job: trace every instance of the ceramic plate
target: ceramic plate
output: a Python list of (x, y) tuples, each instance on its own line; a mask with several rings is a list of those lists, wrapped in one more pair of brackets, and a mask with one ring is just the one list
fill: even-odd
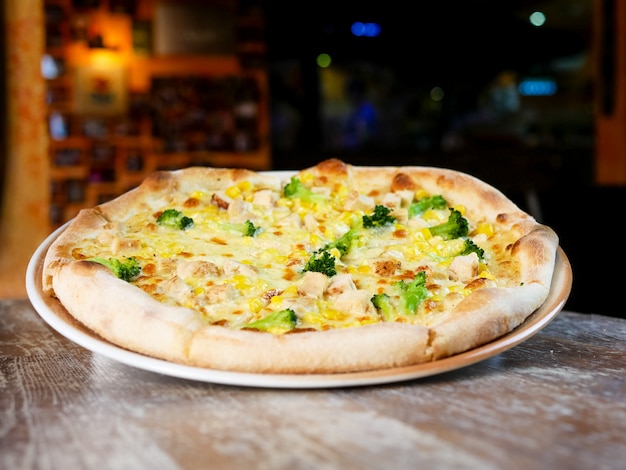
[(200, 381), (241, 386), (277, 388), (314, 388), (347, 387), (397, 382), (430, 376), (468, 366), (496, 355), (511, 348), (528, 339), (552, 321), (562, 309), (570, 293), (572, 284), (572, 273), (570, 264), (563, 250), (559, 247), (551, 291), (545, 303), (513, 331), (485, 345), (451, 357), (419, 365), (354, 373), (293, 375), (289, 374), (261, 374), (232, 372), (188, 366), (149, 357), (120, 348), (94, 334), (73, 319), (56, 299), (50, 297), (42, 292), (41, 271), (45, 255), (49, 246), (67, 226), (69, 222), (54, 232), (37, 248), (28, 265), (26, 276), (27, 294), (36, 311), (52, 328), (70, 340), (93, 352), (130, 366), (170, 376)]

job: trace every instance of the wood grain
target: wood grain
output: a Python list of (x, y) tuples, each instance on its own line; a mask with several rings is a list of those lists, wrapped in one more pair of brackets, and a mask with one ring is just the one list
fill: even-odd
[(342, 468), (385, 468), (526, 469), (530, 468), (621, 469), (626, 459), (626, 320), (596, 315), (563, 312), (541, 332), (512, 349), (473, 366), (432, 377), (387, 385), (314, 390), (282, 390), (231, 386), (183, 380), (135, 369), (88, 351), (57, 334), (42, 321), (27, 300), (0, 300), (0, 468), (144, 469), (247, 468), (295, 469)]

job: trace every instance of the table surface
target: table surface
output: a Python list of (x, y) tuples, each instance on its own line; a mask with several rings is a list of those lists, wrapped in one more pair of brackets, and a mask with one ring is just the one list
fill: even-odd
[(434, 376), (389, 384), (327, 389), (279, 389), (246, 387), (200, 382), (166, 376), (128, 366), (82, 348), (49, 328), (26, 299), (0, 301), (0, 469), (136, 469), (257, 468), (262, 469), (415, 468), (422, 463), (430, 468), (479, 469), (617, 469), (626, 466), (626, 319), (563, 311), (542, 331), (513, 348), (471, 366)]

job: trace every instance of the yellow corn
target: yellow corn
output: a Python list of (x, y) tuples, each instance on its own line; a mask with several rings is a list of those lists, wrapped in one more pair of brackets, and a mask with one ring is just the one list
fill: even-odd
[(230, 186), (230, 187), (226, 189), (225, 194), (229, 197), (234, 199), (240, 197), (241, 195), (241, 191), (239, 187), (235, 185), (236, 186)]
[(252, 183), (248, 181), (242, 181), (237, 183), (237, 186), (241, 192), (243, 192), (250, 191), (252, 188)]
[(476, 229), (477, 233), (482, 234), (489, 236), (493, 235), (494, 231), (493, 226), (491, 223), (484, 222), (486, 223), (480, 223), (477, 227)]
[(252, 298), (248, 303), (249, 310), (254, 313), (258, 313), (264, 306), (264, 304), (262, 300), (258, 298)]

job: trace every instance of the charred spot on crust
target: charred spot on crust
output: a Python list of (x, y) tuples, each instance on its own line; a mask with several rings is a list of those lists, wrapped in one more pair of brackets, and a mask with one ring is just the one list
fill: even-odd
[(417, 189), (417, 186), (413, 179), (407, 174), (402, 172), (396, 174), (393, 178), (391, 185), (391, 190), (395, 192), (401, 190), (412, 190)]
[(173, 178), (170, 172), (166, 171), (155, 171), (146, 177), (141, 186), (147, 187), (150, 191), (156, 191), (168, 188), (173, 184)]
[(347, 176), (348, 172), (348, 167), (346, 163), (338, 159), (332, 158), (320, 162), (317, 166), (318, 170), (323, 174), (326, 174), (330, 176)]

